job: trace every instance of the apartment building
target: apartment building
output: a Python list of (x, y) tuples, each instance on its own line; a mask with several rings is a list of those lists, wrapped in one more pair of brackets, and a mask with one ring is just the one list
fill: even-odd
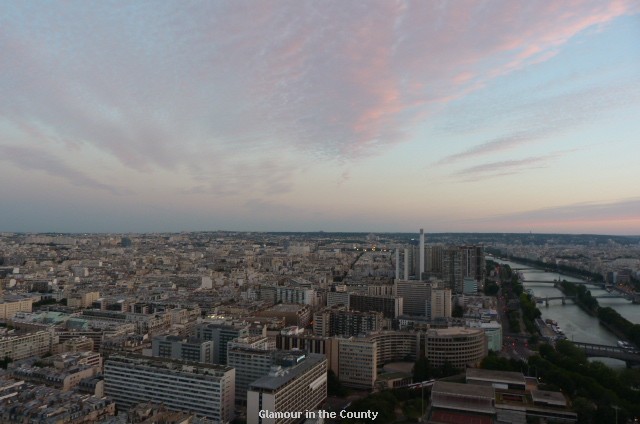
[(8, 357), (15, 361), (28, 358), (34, 356), (41, 356), (51, 352), (53, 346), (57, 344), (59, 339), (56, 334), (49, 331), (38, 331), (26, 334), (5, 336), (0, 336), (0, 358)]

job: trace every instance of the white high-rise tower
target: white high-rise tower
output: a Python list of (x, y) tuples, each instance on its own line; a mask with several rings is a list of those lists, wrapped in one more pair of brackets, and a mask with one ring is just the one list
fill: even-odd
[(421, 227), (420, 231), (419, 248), (419, 271), (418, 280), (422, 281), (424, 272), (425, 272), (425, 238), (424, 231)]

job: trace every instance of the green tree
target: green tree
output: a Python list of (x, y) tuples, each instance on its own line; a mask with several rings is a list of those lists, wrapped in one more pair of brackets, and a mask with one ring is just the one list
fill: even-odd
[(461, 318), (464, 316), (464, 309), (461, 305), (457, 304), (455, 305), (454, 306), (452, 312), (452, 317)]
[(485, 295), (490, 296), (494, 296), (498, 293), (499, 289), (500, 288), (496, 282), (492, 281), (487, 281), (485, 284), (484, 291)]
[(328, 370), (327, 375), (327, 394), (330, 396), (344, 397), (348, 396), (349, 390), (345, 387), (344, 387), (335, 374), (332, 370)]
[(430, 379), (433, 373), (429, 360), (423, 356), (417, 359), (415, 363), (413, 369), (413, 381), (416, 382), (424, 381)]

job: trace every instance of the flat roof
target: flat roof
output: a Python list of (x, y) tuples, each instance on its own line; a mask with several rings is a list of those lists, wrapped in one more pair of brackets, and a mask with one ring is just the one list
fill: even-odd
[(558, 392), (549, 391), (543, 390), (532, 390), (531, 392), (532, 400), (535, 402), (540, 402), (545, 403), (550, 405), (566, 407), (567, 403), (566, 399), (562, 393)]
[(288, 383), (290, 381), (299, 377), (318, 364), (326, 360), (325, 356), (320, 354), (307, 354), (305, 358), (302, 361), (295, 365), (290, 367), (284, 367), (279, 371), (277, 375), (268, 375), (260, 378), (249, 385), (249, 390), (258, 389), (276, 390)]
[(520, 372), (489, 370), (477, 368), (466, 368), (466, 380), (480, 380), (501, 383), (510, 383), (514, 384), (525, 385), (525, 376)]
[(447, 328), (437, 328), (439, 329), (432, 328), (428, 329), (426, 334), (428, 338), (428, 336), (432, 336), (434, 335), (439, 337), (446, 336), (469, 335), (476, 335), (479, 333), (485, 333), (481, 328), (453, 327), (449, 327)]
[(475, 397), (489, 399), (495, 399), (495, 390), (486, 386), (475, 385), (471, 384), (456, 383), (440, 381), (436, 381), (432, 388), (432, 393), (440, 393), (447, 394), (470, 397)]

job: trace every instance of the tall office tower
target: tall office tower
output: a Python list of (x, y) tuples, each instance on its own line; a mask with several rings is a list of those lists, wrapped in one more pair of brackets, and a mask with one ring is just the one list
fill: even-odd
[(414, 277), (418, 272), (418, 265), (416, 262), (419, 256), (417, 252), (417, 245), (415, 246), (408, 246), (402, 249), (398, 248), (396, 251), (396, 271), (395, 273), (396, 279), (407, 280)]
[(431, 290), (430, 309), (430, 313), (428, 316), (430, 320), (438, 318), (447, 318), (451, 317), (452, 311), (452, 294), (450, 289), (439, 289), (435, 288)]
[(463, 292), (465, 278), (472, 278), (481, 285), (483, 284), (486, 272), (483, 246), (450, 246), (444, 249), (443, 256), (443, 278), (445, 285), (453, 290), (453, 292), (458, 294)]
[[(273, 424), (280, 423), (285, 424), (299, 422), (305, 419), (305, 411), (315, 411), (327, 397), (327, 360), (323, 355), (298, 353), (292, 354), (287, 358), (283, 358), (282, 365), (265, 376), (251, 383), (247, 395), (247, 424)], [(267, 416), (261, 416), (261, 411), (288, 413), (300, 412), (298, 417), (280, 419)]]
[(475, 267), (475, 274), (474, 278), (483, 287), (486, 275), (486, 261), (484, 252), (484, 248), (481, 244), (480, 246), (473, 246), (474, 253)]
[(105, 395), (113, 399), (119, 409), (125, 410), (141, 402), (163, 403), (170, 410), (190, 412), (220, 423), (227, 423), (232, 421), (234, 417), (235, 379), (235, 369), (228, 366), (205, 364), (185, 363), (169, 359), (117, 354), (105, 361), (104, 374)]
[(237, 326), (220, 323), (202, 322), (196, 326), (196, 337), (201, 340), (212, 340), (214, 344), (214, 363), (219, 364), (226, 364), (227, 344), (230, 341), (236, 338), (249, 336), (249, 326)]
[(433, 283), (426, 281), (421, 281), (411, 280), (407, 281), (403, 280), (397, 280), (395, 283), (396, 296), (403, 299), (403, 312), (405, 315), (416, 316), (427, 316), (426, 306), (427, 302), (430, 298), (430, 292)]
[(443, 261), (443, 253), (444, 247), (441, 245), (430, 245), (426, 247), (426, 262), (427, 260), (426, 268), (427, 272), (432, 274), (439, 275), (442, 273)]
[(420, 231), (419, 248), (419, 269), (418, 280), (422, 281), (423, 279), (423, 275), (425, 271), (425, 238), (424, 231), (421, 227)]
[(443, 266), (442, 277), (444, 282), (445, 288), (450, 288), (452, 292), (457, 294), (462, 293), (463, 287), (463, 279), (464, 277), (462, 265), (462, 251), (456, 246), (447, 246), (443, 252)]
[(404, 274), (402, 279), (404, 280), (408, 280), (409, 278), (409, 274), (410, 254), (409, 255), (410, 249), (406, 248), (405, 248), (404, 253)]

